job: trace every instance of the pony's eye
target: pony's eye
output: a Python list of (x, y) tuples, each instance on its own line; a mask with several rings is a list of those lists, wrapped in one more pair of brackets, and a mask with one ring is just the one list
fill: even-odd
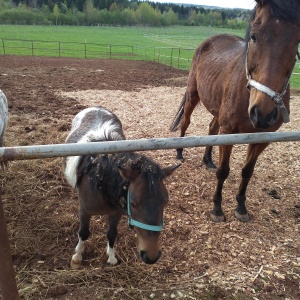
[(137, 205), (135, 202), (131, 202), (131, 207), (135, 209), (137, 206)]
[(255, 42), (257, 41), (257, 38), (255, 34), (253, 33), (251, 33), (250, 36), (251, 40)]

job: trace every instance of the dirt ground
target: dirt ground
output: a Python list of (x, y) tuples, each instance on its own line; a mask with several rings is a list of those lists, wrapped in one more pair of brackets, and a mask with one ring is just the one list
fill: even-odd
[[(245, 145), (235, 146), (231, 162), (231, 173), (225, 184), (223, 209), (226, 215), (226, 222), (214, 225), (208, 217), (215, 185), (215, 174), (209, 172), (202, 165), (203, 148), (190, 148), (185, 150), (186, 161), (166, 183), (169, 193), (170, 201), (164, 216), (165, 226), (161, 236), (162, 257), (157, 264), (149, 266), (142, 263), (137, 253), (137, 241), (134, 233), (128, 229), (125, 216), (120, 224), (116, 247), (116, 253), (120, 263), (116, 266), (106, 265), (106, 229), (105, 218), (94, 217), (91, 224), (91, 236), (86, 245), (83, 265), (80, 270), (70, 270), (69, 263), (77, 242), (78, 216), (77, 194), (68, 185), (62, 172), (62, 158), (10, 162), (9, 168), (0, 174), (2, 195), (19, 291), (21, 299), (217, 299), (300, 299), (299, 283), (300, 279), (300, 210), (299, 187), (300, 153), (297, 142), (273, 143), (260, 157), (247, 193), (247, 205), (252, 219), (246, 224), (238, 222), (234, 217), (235, 199), (246, 149)], [(9, 103), (9, 120), (6, 136), (6, 146), (64, 143), (72, 119), (77, 112), (88, 106), (101, 105), (115, 112), (123, 123), (125, 133), (128, 139), (178, 136), (178, 133), (170, 133), (168, 129), (183, 95), (188, 73), (152, 62), (111, 60), (101, 60), (0, 56), (0, 88), (6, 93)], [(200, 104), (194, 112), (188, 135), (206, 135), (211, 117)], [(291, 103), (291, 122), (279, 130), (283, 131), (300, 130), (300, 95), (295, 90)], [(162, 150), (145, 153), (164, 166), (174, 164), (175, 150)], [(215, 148), (214, 155), (216, 162), (218, 153)]]

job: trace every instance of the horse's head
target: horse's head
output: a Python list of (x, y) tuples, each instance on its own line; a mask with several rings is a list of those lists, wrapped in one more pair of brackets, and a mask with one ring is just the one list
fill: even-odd
[(295, 58), (298, 52), (298, 45), (300, 41), (300, 0), (256, 0), (257, 3), (252, 16), (246, 36), (247, 47), (246, 64), (246, 70), (250, 95), (248, 113), (253, 126), (257, 128), (268, 128), (275, 124), (280, 117), (285, 122), (289, 122), (289, 79), (292, 73), (295, 63)]
[(163, 224), (163, 212), (168, 200), (168, 193), (163, 181), (164, 178), (172, 174), (173, 172), (179, 165), (174, 166), (162, 169), (156, 164), (143, 156), (140, 156), (137, 161), (132, 162), (125, 166), (119, 166), (119, 172), (124, 178), (130, 182), (128, 191), (127, 204), (129, 221), (129, 225), (134, 228), (138, 238), (138, 247), (139, 253), (143, 261), (148, 264), (155, 264), (161, 255), (161, 252), (159, 244), (159, 239)]

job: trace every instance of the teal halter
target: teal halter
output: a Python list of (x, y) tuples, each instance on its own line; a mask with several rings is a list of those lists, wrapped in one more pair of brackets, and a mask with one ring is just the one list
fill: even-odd
[(164, 223), (162, 221), (162, 224), (158, 226), (154, 225), (150, 225), (142, 223), (133, 219), (132, 219), (131, 215), (130, 204), (130, 193), (128, 188), (127, 199), (127, 203), (128, 221), (128, 226), (131, 227), (133, 226), (138, 227), (145, 230), (154, 231), (158, 232), (162, 231)]

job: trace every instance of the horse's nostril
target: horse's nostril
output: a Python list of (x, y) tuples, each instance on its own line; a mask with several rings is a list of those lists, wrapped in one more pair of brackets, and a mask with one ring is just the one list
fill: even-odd
[(161, 250), (159, 250), (158, 255), (157, 254), (156, 258), (152, 259), (149, 258), (146, 251), (142, 250), (140, 251), (140, 255), (144, 263), (148, 264), (152, 264), (156, 263), (159, 259), (161, 255)]
[(269, 114), (268, 119), (268, 124), (271, 126), (277, 121), (279, 116), (278, 112), (278, 108), (276, 108), (278, 107), (274, 108), (272, 112)]
[(255, 104), (250, 110), (250, 114), (249, 114), (251, 122), (255, 125), (257, 124), (258, 120), (258, 114), (259, 116), (258, 108)]

